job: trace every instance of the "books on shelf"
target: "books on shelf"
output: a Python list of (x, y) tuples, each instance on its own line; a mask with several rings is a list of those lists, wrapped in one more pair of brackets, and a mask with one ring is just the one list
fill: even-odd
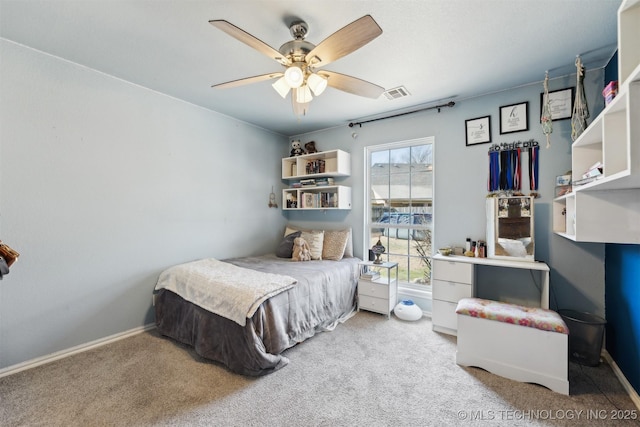
[(374, 280), (380, 277), (380, 273), (379, 272), (370, 270), (371, 271), (368, 271), (361, 273), (360, 277), (363, 279), (368, 280)]
[(316, 185), (319, 186), (325, 186), (334, 185), (334, 181), (335, 182), (333, 178), (319, 178), (321, 179), (316, 179)]
[(593, 176), (579, 180), (573, 182), (573, 187), (580, 186), (587, 184), (602, 178), (604, 176), (602, 175), (595, 175), (597, 176)]
[(301, 208), (333, 208), (338, 207), (338, 198), (337, 193), (329, 192), (309, 192), (307, 193), (301, 193), (302, 204)]
[(312, 174), (325, 173), (325, 160), (319, 159), (315, 160), (307, 161), (305, 169), (307, 175)]

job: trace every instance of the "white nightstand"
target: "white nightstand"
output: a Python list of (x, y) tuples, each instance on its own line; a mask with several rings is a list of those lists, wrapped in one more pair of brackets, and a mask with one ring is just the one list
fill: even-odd
[(360, 263), (360, 276), (358, 282), (358, 310), (362, 309), (383, 314), (390, 318), (391, 312), (397, 303), (398, 263), (392, 262), (387, 262), (379, 264), (375, 264), (371, 261), (365, 261)]

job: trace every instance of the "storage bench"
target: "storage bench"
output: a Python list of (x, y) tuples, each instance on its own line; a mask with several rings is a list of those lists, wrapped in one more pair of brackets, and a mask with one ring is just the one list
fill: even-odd
[(458, 326), (456, 363), (462, 366), (470, 366), (479, 367), (503, 377), (518, 381), (540, 384), (558, 393), (569, 395), (568, 366), (568, 328), (559, 314), (547, 309), (528, 307), (477, 298), (464, 298), (459, 301), (456, 308)]

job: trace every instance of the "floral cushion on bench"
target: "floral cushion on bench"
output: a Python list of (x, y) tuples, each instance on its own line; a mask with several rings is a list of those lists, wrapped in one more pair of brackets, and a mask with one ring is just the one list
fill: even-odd
[(456, 310), (457, 314), (465, 315), (508, 323), (536, 328), (541, 330), (568, 334), (569, 330), (559, 314), (551, 310), (533, 307), (529, 307), (478, 298), (464, 298), (459, 301)]

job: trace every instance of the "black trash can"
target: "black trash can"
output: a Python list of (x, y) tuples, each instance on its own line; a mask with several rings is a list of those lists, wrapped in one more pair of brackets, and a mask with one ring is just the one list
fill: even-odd
[(569, 329), (569, 353), (571, 360), (586, 366), (599, 366), (606, 321), (600, 317), (590, 313), (562, 309), (558, 311)]

